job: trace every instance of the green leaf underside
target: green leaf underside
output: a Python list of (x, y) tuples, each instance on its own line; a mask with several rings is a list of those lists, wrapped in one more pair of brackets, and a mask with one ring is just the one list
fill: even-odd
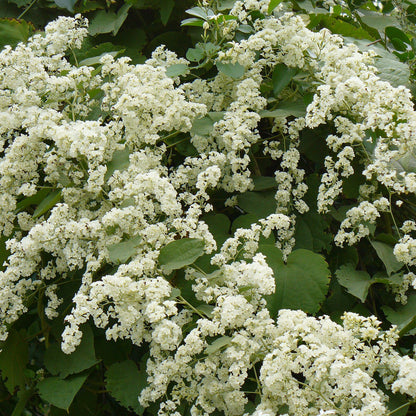
[(187, 74), (189, 71), (188, 65), (179, 63), (180, 64), (174, 64), (170, 66), (166, 69), (166, 75), (173, 78), (178, 76)]
[(44, 362), (46, 368), (52, 375), (64, 378), (73, 374), (79, 373), (91, 367), (99, 362), (95, 356), (94, 343), (94, 339), (92, 331), (88, 325), (82, 328), (83, 334), (82, 340), (80, 344), (74, 352), (70, 354), (63, 353), (58, 343), (51, 344), (45, 353)]
[(115, 37), (127, 17), (131, 4), (125, 3), (118, 11), (117, 13), (111, 11), (99, 10), (95, 15), (91, 21), (88, 28), (90, 35), (94, 36), (98, 34), (108, 33), (112, 32)]
[(61, 409), (68, 410), (75, 396), (82, 386), (87, 378), (89, 374), (78, 374), (67, 379), (63, 379), (59, 377), (51, 377), (41, 380), (38, 384), (38, 388), (39, 394), (43, 400)]
[(126, 263), (136, 252), (138, 246), (142, 240), (140, 236), (136, 236), (126, 241), (123, 241), (119, 243), (112, 245), (108, 247), (110, 260), (112, 263), (119, 264)]
[(204, 22), (204, 21), (198, 18), (187, 18), (189, 19), (185, 19), (181, 22), (181, 26), (191, 26), (202, 27)]
[(111, 160), (107, 165), (107, 170), (105, 176), (105, 180), (108, 180), (111, 176), (116, 170), (123, 170), (127, 168), (128, 167), (130, 162), (129, 161), (130, 151), (127, 147), (122, 150), (121, 150), (114, 152)]
[(130, 360), (126, 360), (119, 363), (112, 364), (105, 373), (106, 388), (115, 399), (126, 408), (130, 408), (140, 415), (145, 411), (138, 401), (138, 397), (141, 391), (146, 385), (147, 376), (145, 371), (139, 371), (135, 363)]
[(204, 136), (208, 136), (211, 132), (213, 129), (214, 124), (214, 120), (209, 116), (205, 116), (205, 117), (199, 119), (195, 119), (192, 126), (191, 130), (191, 134), (196, 135)]
[(265, 255), (269, 266), (273, 269), (276, 282), (276, 290), (274, 294), (266, 297), (267, 301), (267, 306), (272, 316), (276, 318), (278, 310), (283, 309), (299, 309), (312, 314), (317, 312), (327, 293), (328, 289), (330, 273), (328, 266), (323, 256), (304, 249), (299, 249), (294, 251), (288, 256), (286, 264), (283, 260), (281, 251), (273, 245), (265, 245), (259, 245), (259, 251)]
[(232, 78), (237, 79), (241, 78), (244, 75), (245, 69), (243, 66), (238, 63), (233, 64), (231, 63), (225, 63), (218, 61), (217, 61), (216, 65), (218, 70), (224, 74)]
[(232, 338), (228, 336), (223, 336), (215, 340), (209, 345), (207, 347), (205, 350), (206, 354), (210, 355), (216, 352), (230, 344)]
[(193, 7), (193, 8), (186, 10), (186, 13), (192, 16), (194, 16), (204, 20), (208, 19), (208, 16), (204, 8), (200, 7)]
[(175, 240), (168, 244), (160, 250), (159, 259), (160, 265), (169, 270), (175, 270), (191, 264), (198, 258), (204, 254), (204, 244), (203, 240), (192, 238), (183, 238), (185, 239)]
[(378, 256), (382, 261), (384, 265), (389, 276), (393, 273), (401, 269), (405, 265), (397, 260), (393, 253), (393, 247), (390, 245), (379, 241), (371, 240), (370, 242), (374, 249), (375, 249)]
[(340, 284), (347, 289), (348, 292), (362, 301), (360, 302), (365, 302), (371, 282), (371, 278), (367, 272), (361, 271), (357, 271), (351, 264), (347, 264), (340, 267), (336, 272), (336, 276)]

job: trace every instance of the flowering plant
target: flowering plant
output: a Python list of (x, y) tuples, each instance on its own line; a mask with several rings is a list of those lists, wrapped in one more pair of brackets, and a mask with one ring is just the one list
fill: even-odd
[(61, 408), (76, 413), (104, 414), (119, 405), (107, 399), (103, 406), (99, 394), (110, 394), (118, 403), (138, 414), (178, 415), (391, 415), (406, 411), (416, 400), (416, 364), (411, 342), (415, 326), (416, 246), (414, 232), (416, 115), (408, 88), (394, 86), (378, 77), (376, 53), (365, 51), (324, 29), (314, 33), (305, 25), (306, 16), (292, 14), (286, 4), (265, 0), (247, 0), (221, 10), (209, 1), (187, 11), (192, 17), (183, 23), (201, 28), (202, 39), (182, 58), (160, 46), (144, 64), (132, 65), (126, 57), (116, 59), (110, 54), (78, 60), (77, 55), (87, 35), (87, 21), (78, 14), (75, 18), (61, 17), (17, 47), (5, 47), (0, 53), (0, 229), (4, 263), (0, 275), (0, 366), (5, 389), (18, 397), (13, 415), (26, 409), (56, 416)]

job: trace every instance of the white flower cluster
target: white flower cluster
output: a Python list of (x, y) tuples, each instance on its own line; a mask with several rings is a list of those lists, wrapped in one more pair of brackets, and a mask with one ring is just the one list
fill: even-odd
[(369, 225), (374, 225), (376, 221), (380, 216), (380, 212), (384, 212), (388, 211), (390, 206), (389, 201), (383, 197), (371, 203), (367, 201), (361, 202), (358, 207), (354, 207), (348, 210), (345, 218), (340, 225), (340, 229), (335, 237), (335, 243), (341, 246), (346, 243), (349, 245), (353, 245), (361, 239), (370, 235)]
[[(238, 80), (221, 73), (208, 81), (198, 80), (182, 85), (165, 74), (169, 65), (187, 62), (161, 47), (144, 65), (131, 65), (127, 58), (102, 57), (98, 68), (71, 65), (65, 56), (66, 50), (79, 48), (87, 31), (82, 18), (60, 18), (47, 27), (45, 37), (36, 35), (26, 44), (0, 51), (0, 235), (6, 236), (10, 254), (0, 273), (0, 340), (6, 339), (9, 326), (28, 310), (28, 296), (48, 297), (45, 313), (51, 319), (61, 315), (60, 285), (69, 281), (80, 282), (72, 300), (74, 307), (65, 318), (62, 349), (71, 354), (81, 341), (80, 325), (91, 318), (97, 327), (105, 329), (108, 340), (127, 338), (137, 345), (148, 342), (151, 353), (147, 363), (148, 385), (141, 394), (142, 405), (160, 400), (160, 415), (179, 415), (178, 406), (187, 401), (193, 415), (206, 415), (218, 410), (228, 416), (248, 415), (245, 406), (251, 395), (258, 395), (256, 415), (276, 415), (286, 406), (290, 415), (348, 414), (352, 416), (385, 415), (388, 399), (374, 379), (379, 374), (390, 389), (415, 397), (414, 360), (392, 350), (398, 337), (394, 329), (383, 333), (376, 319), (346, 313), (340, 326), (327, 317), (313, 318), (299, 311), (281, 310), (277, 322), (271, 319), (265, 298), (275, 291), (275, 278), (263, 255), (257, 252), (260, 238), (274, 236), (285, 257), (294, 246), (294, 212), (306, 213), (304, 171), (300, 168), (299, 131), (333, 120), (337, 133), (327, 137), (327, 146), (334, 156), (327, 156), (318, 199), (319, 210), (325, 213), (342, 191), (343, 179), (353, 174), (352, 162), (358, 157), (365, 164), (365, 176), (398, 194), (416, 190), (414, 174), (396, 169), (398, 163), (415, 145), (416, 116), (407, 89), (393, 87), (377, 79), (369, 54), (362, 54), (325, 30), (313, 34), (300, 18), (275, 10), (275, 15), (253, 23), (255, 33), (220, 53), (219, 62), (244, 65), (246, 71)], [(308, 80), (320, 84), (305, 116), (287, 125), (284, 139), (266, 138), (264, 151), (280, 162), (276, 172), (276, 212), (229, 237), (211, 260), (212, 274), (189, 267), (184, 271), (198, 304), (192, 305), (174, 291), (166, 272), (159, 264), (160, 251), (171, 242), (186, 237), (203, 239), (207, 255), (217, 249), (215, 240), (201, 216), (212, 209), (209, 191), (218, 188), (233, 195), (253, 189), (250, 164), (250, 149), (261, 140), (257, 126), (268, 101), (261, 95), (262, 75), (280, 63), (303, 70)], [(369, 233), (368, 224), (375, 224), (381, 213), (391, 209), (389, 202), (367, 184), (358, 207), (349, 210), (336, 239), (336, 244), (353, 244)], [(404, 235), (395, 248), (395, 256), (409, 266), (416, 266), (415, 223), (403, 224)], [(180, 166), (170, 163), (169, 139), (189, 140), (199, 154), (187, 157)], [(269, 0), (237, 1), (231, 12), (240, 23), (251, 23), (250, 10), (267, 11)], [(374, 140), (375, 152), (366, 155), (365, 140)], [(195, 128), (201, 120), (209, 125), (207, 129)]]
[(259, 220), (259, 224), (255, 223), (251, 225), (250, 229), (246, 229), (240, 228), (236, 230), (233, 237), (227, 239), (224, 243), (219, 253), (214, 255), (211, 260), (212, 264), (219, 266), (236, 259), (240, 253), (246, 258), (252, 258), (258, 248), (259, 240), (262, 235), (267, 238), (271, 235), (272, 230), (276, 230), (278, 238), (276, 243), (285, 256), (290, 253), (293, 243), (293, 227), (290, 218), (283, 214), (271, 214), (266, 218)]
[[(47, 26), (45, 37), (37, 35), (14, 49), (6, 48), (0, 53), (1, 76), (0, 81), (1, 154), (0, 165), (0, 229), (5, 236), (13, 235), (6, 244), (11, 253), (0, 274), (1, 289), (0, 312), (0, 338), (7, 338), (7, 327), (27, 310), (26, 298), (35, 290), (42, 294), (43, 282), (48, 284), (45, 294), (49, 299), (45, 312), (49, 318), (57, 316), (61, 300), (58, 294), (60, 284), (69, 278), (79, 278), (81, 285), (73, 300), (76, 306), (66, 318), (68, 326), (64, 333), (63, 348), (69, 354), (80, 341), (79, 325), (92, 316), (98, 326), (106, 327), (110, 318), (118, 321), (106, 332), (109, 338), (128, 337), (138, 344), (145, 335), (139, 329), (138, 318), (148, 306), (146, 302), (137, 306), (137, 317), (130, 311), (137, 285), (147, 287), (155, 309), (160, 309), (160, 318), (150, 318), (142, 326), (153, 325), (161, 344), (166, 337), (166, 328), (158, 322), (177, 313), (173, 301), (167, 301), (171, 292), (165, 287), (158, 303), (156, 293), (163, 280), (158, 274), (158, 256), (160, 248), (179, 237), (201, 238), (205, 241), (207, 253), (215, 248), (215, 242), (205, 223), (199, 220), (202, 210), (209, 210), (207, 188), (215, 187), (222, 173), (215, 163), (204, 167), (198, 173), (196, 186), (189, 192), (181, 188), (186, 181), (168, 170), (162, 162), (166, 149), (163, 139), (170, 133), (189, 133), (194, 119), (206, 114), (206, 105), (187, 100), (182, 89), (176, 87), (159, 60), (176, 61), (171, 52), (163, 54), (159, 49), (147, 64), (132, 66), (125, 57), (116, 61), (109, 55), (103, 57), (98, 72), (92, 67), (71, 65), (65, 57), (65, 50), (79, 48), (87, 33), (85, 21), (77, 19), (61, 18)], [(105, 264), (127, 261), (111, 257), (109, 247), (134, 239), (137, 243), (131, 261), (119, 266), (116, 273), (108, 275), (102, 270)], [(43, 200), (51, 204), (40, 212), (32, 209)], [(102, 309), (99, 299), (114, 306)], [(136, 322), (137, 330), (131, 333), (132, 322)], [(94, 116), (98, 107), (101, 117)]]
[[(169, 385), (172, 390), (168, 413), (164, 402), (158, 414), (165, 415), (172, 414), (183, 401), (190, 403), (192, 415), (211, 414), (216, 408), (228, 415), (250, 415), (243, 410), (248, 397), (242, 388), (252, 379), (253, 389), (260, 395), (257, 407), (253, 415), (277, 415), (284, 407), (288, 415), (300, 415), (311, 416), (328, 414), (361, 416), (386, 415), (388, 398), (378, 386), (374, 378), (377, 373), (384, 381), (385, 385), (412, 397), (416, 395), (414, 371), (416, 361), (408, 357), (401, 357), (393, 349), (398, 337), (395, 329), (385, 332), (381, 331), (379, 322), (373, 317), (365, 318), (353, 313), (346, 313), (343, 317), (343, 325), (336, 324), (326, 316), (316, 319), (299, 311), (281, 310), (276, 325), (265, 310), (257, 311), (240, 300), (230, 299), (224, 304), (220, 296), (210, 320), (202, 318), (197, 321), (196, 326), (186, 337), (173, 355), (160, 361), (156, 357), (148, 361), (148, 368), (150, 385), (141, 393), (140, 401), (144, 406), (166, 394)], [(224, 310), (231, 319), (224, 320)], [(241, 306), (235, 311), (236, 303)]]

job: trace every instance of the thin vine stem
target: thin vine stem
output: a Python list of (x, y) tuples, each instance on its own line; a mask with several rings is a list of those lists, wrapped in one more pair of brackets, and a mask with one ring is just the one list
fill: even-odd
[(17, 20), (20, 20), (30, 9), (37, 1), (38, 0), (33, 0), (29, 5), (17, 18)]

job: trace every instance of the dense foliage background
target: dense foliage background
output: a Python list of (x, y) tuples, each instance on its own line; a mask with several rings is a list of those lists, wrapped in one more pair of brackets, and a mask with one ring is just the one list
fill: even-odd
[[(416, 199), (414, 191), (398, 195), (381, 185), (378, 192), (389, 199), (390, 207), (368, 223), (369, 235), (352, 245), (338, 246), (334, 240), (348, 210), (362, 201), (360, 186), (367, 184), (359, 163), (354, 160), (355, 173), (344, 179), (340, 195), (328, 210), (317, 210), (319, 184), (327, 166), (324, 158), (329, 153), (324, 139), (336, 129), (331, 121), (302, 130), (299, 137), (300, 167), (305, 173), (305, 181), (309, 187), (304, 199), (311, 209), (307, 212), (296, 211), (295, 243), (291, 254), (285, 259), (273, 245), (274, 236), (260, 238), (261, 249), (274, 273), (277, 293), (269, 296), (268, 309), (274, 319), (282, 309), (300, 309), (314, 316), (328, 315), (337, 323), (345, 311), (377, 317), (383, 330), (397, 324), (399, 332), (397, 350), (402, 355), (413, 354), (416, 331), (416, 294), (406, 276), (415, 264), (399, 262), (393, 251), (401, 236), (398, 225), (416, 218)], [(57, 318), (49, 319), (45, 314), (45, 287), (25, 300), (28, 311), (8, 327), (9, 336), (0, 346), (0, 416), (37, 415), (156, 415), (159, 407), (154, 403), (144, 410), (136, 398), (147, 384), (146, 361), (149, 356), (148, 342), (138, 346), (127, 339), (108, 342), (104, 331), (87, 322), (82, 326), (83, 336), (81, 344), (68, 356), (60, 348), (65, 316), (71, 309), (81, 270), (76, 270), (58, 295), (63, 299)], [(245, 69), (238, 63), (220, 63), (219, 53), (229, 49), (221, 34), (221, 24), (235, 17), (228, 14), (235, 1), (217, 0), (195, 4), (194, 0), (135, 0), (121, 1), (99, 0), (10, 0), (0, 2), (0, 47), (26, 41), (59, 16), (73, 16), (80, 13), (89, 19), (89, 36), (78, 50), (67, 53), (69, 63), (101, 67), (99, 58), (108, 53), (115, 57), (130, 56), (132, 64), (144, 63), (160, 44), (190, 61), (171, 64), (166, 72), (179, 83), (197, 79), (210, 80), (221, 73), (235, 80), (242, 77)], [(270, 0), (268, 7), (270, 13), (281, 4), (307, 21), (307, 28), (315, 32), (325, 28), (353, 43), (363, 52), (374, 50), (377, 55), (374, 62), (381, 78), (396, 87), (404, 84), (413, 93), (416, 74), (416, 4), (412, 1), (288, 1)], [(213, 211), (202, 215), (219, 246), (239, 228), (247, 228), (276, 211), (276, 182), (274, 174), (282, 162), (265, 155), (260, 139), (248, 151), (254, 188), (240, 192), (214, 188), (208, 192)], [(283, 117), (287, 122), (304, 115), (314, 96), (313, 82), (301, 71), (279, 63), (265, 76), (260, 89), (267, 102), (258, 125), (259, 136), (264, 140), (284, 134), (273, 126), (275, 117)], [(210, 316), (212, 309), (195, 298), (183, 270), (191, 264), (207, 273), (216, 273), (198, 241), (184, 239), (191, 246), (167, 245), (159, 258), (160, 265), (175, 270), (170, 276), (170, 283), (181, 292), (181, 302), (191, 302), (203, 316)], [(220, 111), (213, 111), (194, 121), (190, 132), (175, 132), (162, 138), (169, 151), (163, 163), (168, 167), (176, 167), (199, 152), (189, 141), (189, 135), (209, 137), (215, 123), (221, 119)], [(17, 210), (26, 210), (35, 219), (48, 214), (60, 199), (59, 189), (46, 189), (19, 201)], [(111, 245), (110, 259), (113, 266), (125, 263), (133, 256), (137, 241), (130, 239)], [(385, 391), (391, 396), (389, 404), (390, 415), (416, 415), (416, 405), (404, 395)], [(126, 166), (126, 154), (120, 151), (107, 164), (109, 171), (123, 170)], [(411, 151), (397, 169), (416, 173), (416, 155)], [(240, 25), (235, 32), (235, 43), (249, 38), (253, 31), (251, 25)], [(223, 336), (211, 340), (209, 354), (228, 346), (229, 337)], [(7, 235), (0, 238), (0, 261), (7, 261), (10, 253), (6, 247)], [(245, 411), (252, 413), (257, 403), (254, 392)], [(252, 21), (265, 18), (261, 11), (252, 11)], [(110, 264), (98, 271), (101, 276), (112, 271)], [(189, 408), (182, 404), (181, 414), (189, 414)], [(366, 150), (370, 155), (373, 150), (370, 145)], [(224, 203), (229, 198), (234, 198), (232, 203)], [(384, 389), (381, 379), (376, 381)], [(46, 254), (42, 261), (49, 262)]]

